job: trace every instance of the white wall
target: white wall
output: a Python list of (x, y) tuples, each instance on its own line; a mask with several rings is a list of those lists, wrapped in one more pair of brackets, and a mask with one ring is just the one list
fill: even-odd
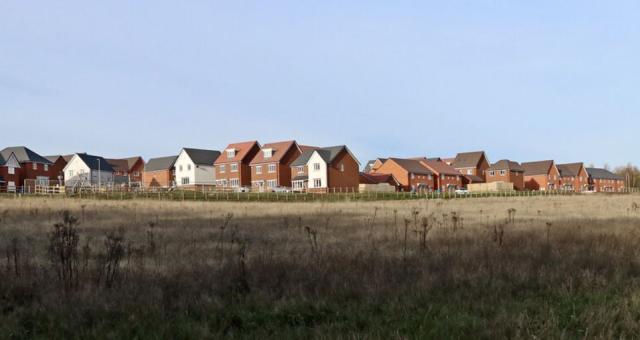
[[(182, 182), (182, 178), (187, 177), (189, 178), (189, 185), (193, 185), (196, 183), (195, 170), (195, 165), (186, 152), (182, 150), (175, 162), (175, 176), (176, 186), (183, 186)], [(191, 168), (189, 171), (189, 167)]]
[[(308, 188), (327, 188), (328, 186), (327, 165), (320, 155), (315, 151), (310, 158), (307, 164), (308, 168)], [(316, 187), (314, 181), (320, 177), (322, 184), (320, 187)], [(314, 170), (314, 166), (315, 162), (320, 164), (320, 170)]]
[[(89, 168), (76, 154), (72, 158), (63, 169), (64, 173), (65, 182), (65, 186), (72, 186), (79, 182), (85, 181), (86, 185), (91, 185), (90, 178), (91, 173)], [(73, 174), (70, 173), (72, 170)]]

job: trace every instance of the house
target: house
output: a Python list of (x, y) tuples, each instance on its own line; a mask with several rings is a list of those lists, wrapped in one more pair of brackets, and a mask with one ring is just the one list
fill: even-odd
[(264, 144), (249, 163), (251, 171), (251, 187), (260, 191), (265, 190), (271, 190), (277, 187), (291, 187), (292, 175), (291, 164), (303, 153), (302, 149), (295, 140), (278, 142)]
[(320, 192), (354, 192), (358, 190), (359, 182), (359, 173), (360, 163), (345, 145), (337, 146), (305, 150), (291, 165), (292, 169), (292, 188), (297, 191)]
[(142, 178), (143, 187), (154, 189), (175, 187), (175, 169), (174, 165), (178, 157), (179, 156), (168, 156), (166, 157), (151, 158), (144, 166)]
[(434, 174), (434, 189), (442, 192), (447, 191), (455, 191), (463, 186), (463, 175), (457, 170), (444, 162), (439, 158), (426, 158), (419, 160), (419, 161)]
[(435, 189), (436, 185), (433, 172), (424, 165), (420, 160), (412, 159), (389, 158), (373, 173), (378, 174), (391, 174), (400, 184), (398, 189), (402, 191), (430, 191)]
[(250, 163), (262, 147), (257, 141), (247, 141), (249, 142), (232, 143), (227, 146), (215, 163), (216, 186), (220, 188), (230, 188), (247, 187), (251, 186), (251, 168)]
[(21, 182), (21, 173), (22, 169), (18, 160), (13, 151), (6, 156), (0, 155), (0, 192), (16, 192)]
[(463, 185), (467, 185), (469, 183), (480, 183), (486, 181), (486, 171), (490, 165), (488, 160), (484, 151), (476, 151), (472, 152), (458, 153), (452, 162), (450, 159), (445, 159), (445, 164), (451, 161), (450, 165), (464, 175), (463, 180)]
[(145, 164), (143, 159), (139, 156), (119, 159), (105, 159), (111, 165), (114, 170), (114, 183), (117, 185), (133, 187), (140, 187), (142, 184), (142, 174)]
[(101, 156), (90, 155), (85, 153), (75, 153), (64, 168), (64, 182), (66, 187), (74, 188), (81, 187), (109, 187), (113, 186), (114, 180), (113, 169), (109, 163)]
[(493, 164), (487, 169), (485, 179), (486, 177), (486, 183), (500, 182), (513, 183), (513, 189), (520, 191), (525, 189), (524, 175), (525, 171), (523, 167), (518, 163), (507, 159), (503, 159)]
[(400, 182), (391, 174), (381, 174), (361, 172), (359, 176), (359, 192), (395, 192), (398, 187), (400, 187)]
[(589, 190), (589, 176), (583, 163), (579, 162), (580, 163), (557, 164), (557, 168), (560, 174), (561, 180), (561, 189), (565, 190), (570, 191), (580, 192)]
[(64, 184), (64, 168), (73, 156), (72, 154), (70, 155), (59, 155), (43, 156), (47, 159), (53, 164), (49, 166), (50, 175), (50, 179), (62, 185)]
[(175, 172), (176, 186), (181, 188), (212, 187), (216, 185), (216, 174), (214, 164), (220, 156), (220, 151), (202, 149), (188, 148), (183, 148), (174, 163)]
[(560, 174), (553, 160), (547, 160), (543, 161), (527, 162), (521, 164), (524, 171), (525, 190), (555, 190), (560, 188)]
[(49, 168), (52, 164), (49, 160), (45, 158), (26, 147), (22, 146), (15, 147), (10, 147), (3, 149), (0, 153), (4, 159), (8, 159), (12, 153), (14, 154), (20, 164), (21, 169), (20, 173), (20, 177), (16, 185), (21, 186), (25, 185), (30, 187), (36, 184), (43, 185), (49, 185), (49, 181), (51, 177), (50, 169)]
[(624, 191), (625, 187), (625, 182), (623, 177), (613, 173), (606, 169), (598, 168), (586, 168), (589, 178), (589, 189), (596, 192), (619, 192)]
[(371, 173), (378, 169), (387, 159), (385, 158), (376, 158), (375, 160), (371, 160), (367, 162), (363, 171), (365, 173)]

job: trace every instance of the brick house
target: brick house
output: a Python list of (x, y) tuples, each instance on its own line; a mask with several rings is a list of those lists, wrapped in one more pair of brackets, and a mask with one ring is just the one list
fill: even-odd
[(388, 174), (370, 173), (361, 172), (359, 176), (359, 184), (388, 184), (396, 188), (400, 187), (400, 183), (392, 174)]
[(17, 158), (13, 152), (10, 152), (6, 157), (0, 154), (0, 192), (16, 192), (16, 191), (20, 185), (21, 175), (22, 170), (19, 162)]
[(444, 162), (439, 158), (432, 158), (428, 159), (424, 158), (419, 161), (434, 174), (434, 189), (442, 192), (449, 191), (455, 191), (463, 186), (463, 176), (459, 171)]
[(378, 159), (368, 161), (363, 171), (365, 173), (372, 173), (380, 167), (387, 159), (385, 158), (376, 158)]
[(114, 183), (117, 185), (133, 187), (138, 187), (142, 186), (142, 174), (145, 164), (141, 156), (118, 159), (111, 159), (107, 158), (106, 161), (111, 165), (114, 170)]
[(513, 183), (514, 189), (520, 191), (525, 189), (525, 185), (524, 176), (525, 170), (519, 163), (508, 160), (501, 160), (491, 165), (487, 170), (485, 178), (487, 183), (496, 182), (506, 182)]
[(220, 188), (228, 188), (251, 187), (251, 170), (250, 161), (254, 158), (261, 148), (260, 144), (256, 141), (247, 141), (249, 142), (233, 143), (228, 145), (218, 158), (214, 164), (216, 176), (216, 186)]
[(566, 164), (558, 164), (557, 168), (560, 174), (561, 180), (561, 187), (563, 190), (579, 192), (585, 191), (589, 190), (589, 176), (583, 163), (570, 163)]
[(185, 189), (193, 189), (207, 187), (213, 187), (216, 183), (216, 176), (214, 164), (222, 155), (219, 151), (213, 150), (190, 148), (183, 148), (175, 161), (174, 165), (176, 182), (176, 186)]
[[(53, 164), (47, 159), (24, 146), (20, 146), (16, 147), (10, 147), (3, 149), (0, 153), (4, 159), (8, 159), (13, 152), (21, 167), (20, 177), (15, 186), (24, 186), (25, 184), (29, 187), (36, 184), (43, 185), (49, 185), (49, 181), (51, 178), (50, 166)], [(23, 188), (24, 192), (29, 191)]]
[(73, 156), (74, 155), (53, 155), (51, 156), (43, 156), (47, 159), (53, 164), (49, 166), (50, 172), (50, 179), (56, 181), (62, 185), (64, 182), (64, 168)]
[(177, 155), (175, 156), (169, 156), (165, 157), (151, 158), (145, 165), (142, 178), (143, 186), (150, 189), (170, 188), (175, 186), (175, 171), (174, 164), (178, 157)]
[(622, 192), (625, 188), (625, 182), (623, 177), (613, 173), (608, 170), (600, 168), (586, 168), (586, 172), (588, 173), (589, 177), (589, 189), (596, 192)]
[(451, 162), (451, 166), (457, 170), (463, 175), (463, 185), (465, 186), (470, 183), (483, 183), (486, 179), (486, 171), (490, 165), (487, 157), (485, 151), (477, 151), (473, 152), (458, 153), (452, 162), (446, 159), (444, 163)]
[(291, 164), (302, 154), (302, 150), (296, 141), (289, 141), (277, 142), (264, 144), (259, 152), (257, 152), (249, 164), (251, 169), (251, 185), (253, 189), (261, 191), (266, 190), (272, 190), (277, 187), (291, 187), (292, 173)]
[(525, 190), (555, 190), (560, 188), (560, 174), (553, 160), (547, 160), (543, 161), (527, 162), (521, 164), (524, 171)]
[(373, 172), (376, 174), (391, 174), (400, 184), (398, 189), (401, 191), (409, 191), (413, 192), (418, 191), (430, 191), (435, 189), (436, 185), (434, 175), (434, 173), (423, 164), (420, 160), (412, 159), (388, 158), (378, 169)]
[(359, 173), (360, 163), (345, 145), (320, 148), (309, 148), (303, 151), (301, 155), (291, 163), (292, 173), (292, 187), (294, 191), (323, 192), (354, 192), (358, 190), (359, 184)]

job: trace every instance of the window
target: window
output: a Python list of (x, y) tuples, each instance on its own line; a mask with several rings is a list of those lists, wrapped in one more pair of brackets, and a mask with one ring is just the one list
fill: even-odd
[(187, 166), (187, 170), (190, 171), (191, 169), (191, 164), (188, 164)]
[(271, 187), (272, 188), (277, 187), (277, 180), (267, 180), (267, 187)]
[(33, 170), (37, 170), (37, 163), (32, 163), (32, 168)]
[(261, 165), (257, 165), (255, 168), (256, 175), (257, 174), (261, 174), (262, 172), (262, 167)]
[(271, 158), (273, 154), (273, 149), (269, 148), (263, 150), (264, 156), (264, 158)]
[(140, 173), (136, 171), (137, 172), (133, 172), (133, 176), (135, 177), (140, 176)]
[(432, 175), (428, 175), (428, 180), (431, 181), (432, 179)]
[(314, 179), (314, 186), (315, 188), (319, 188), (322, 187), (322, 180), (318, 178), (316, 179)]
[(230, 186), (233, 187), (239, 187), (240, 185), (239, 179), (237, 178), (232, 178), (234, 179), (230, 179)]
[(182, 177), (181, 180), (182, 185), (188, 185), (190, 181), (190, 178), (188, 177)]
[(74, 175), (74, 174), (73, 170), (69, 170), (68, 173), (68, 174), (71, 179)]
[(443, 174), (439, 177), (444, 180), (445, 179), (445, 175)]
[(231, 163), (230, 167), (230, 171), (232, 172), (236, 172), (238, 171), (238, 167), (237, 163)]
[(50, 165), (46, 164), (44, 166), (44, 171), (48, 171), (49, 170), (49, 166)]
[(225, 165), (223, 164), (224, 165), (219, 165), (219, 172), (221, 173), (225, 173)]
[(275, 173), (276, 171), (276, 164), (269, 164), (268, 167), (268, 172), (271, 173)]
[(472, 175), (473, 174), (473, 170), (471, 169), (467, 169), (467, 175)]
[(179, 165), (179, 171), (182, 172), (183, 170), (183, 166), (181, 165)]
[(320, 170), (320, 163), (314, 163), (314, 170), (316, 170), (316, 171)]
[(344, 168), (345, 170), (344, 165), (342, 162), (340, 165), (340, 171), (343, 172), (344, 172)]
[(304, 166), (298, 166), (297, 168), (297, 172), (300, 174), (304, 173)]
[(494, 176), (495, 175), (495, 171), (491, 170), (492, 171), (488, 171), (489, 176)]
[(226, 187), (227, 185), (227, 180), (223, 179), (224, 180), (216, 180), (216, 184), (217, 186)]
[(506, 170), (500, 170), (500, 176), (505, 176), (506, 174)]
[(233, 149), (228, 149), (227, 151), (226, 149), (227, 158), (234, 158), (235, 156), (235, 150)]
[(13, 175), (15, 174), (15, 168), (10, 166), (8, 169), (8, 174)]

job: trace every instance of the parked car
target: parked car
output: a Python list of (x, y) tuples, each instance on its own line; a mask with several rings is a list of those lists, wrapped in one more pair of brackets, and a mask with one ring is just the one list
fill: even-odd
[(289, 188), (285, 187), (274, 187), (276, 188), (272, 188), (272, 192), (279, 193), (289, 193), (293, 191)]
[(455, 193), (459, 195), (464, 195), (469, 194), (469, 191), (466, 189), (459, 189), (455, 190)]
[(234, 191), (238, 193), (247, 193), (251, 191), (252, 190), (248, 187), (236, 187)]

